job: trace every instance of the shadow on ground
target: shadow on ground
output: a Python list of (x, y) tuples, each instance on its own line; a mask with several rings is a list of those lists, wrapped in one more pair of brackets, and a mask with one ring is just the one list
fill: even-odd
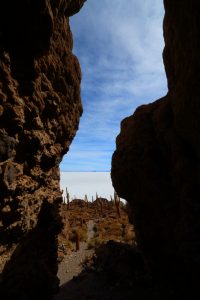
[[(83, 271), (77, 276), (67, 283), (61, 286), (59, 294), (55, 296), (54, 300), (135, 300), (160, 299), (164, 300), (185, 298), (185, 295), (189, 299), (196, 299), (198, 298), (193, 298), (199, 290), (198, 286), (192, 279), (194, 274), (190, 273), (186, 274), (180, 264), (168, 269), (168, 272), (164, 272), (163, 269), (158, 267), (156, 272), (152, 275), (146, 266), (141, 254), (135, 247), (126, 244), (110, 241), (108, 243), (100, 246), (96, 251), (96, 253), (92, 260), (88, 261), (85, 265)], [(198, 273), (196, 276), (196, 283), (198, 280)], [(173, 261), (173, 265), (177, 263)]]
[(150, 277), (146, 275), (144, 263), (140, 254), (136, 249), (129, 245), (112, 241), (109, 241), (108, 243), (99, 247), (96, 251), (96, 253), (92, 260), (85, 263), (83, 271), (76, 277), (75, 277), (69, 282), (61, 286), (59, 294), (53, 299), (58, 300), (101, 300), (111, 299), (115, 300), (136, 299), (147, 299), (147, 298), (152, 286)]

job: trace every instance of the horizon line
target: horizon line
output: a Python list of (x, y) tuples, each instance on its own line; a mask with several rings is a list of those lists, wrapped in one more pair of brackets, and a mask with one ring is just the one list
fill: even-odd
[(104, 171), (106, 170), (100, 171), (91, 170), (87, 171), (82, 171), (72, 170), (66, 171), (60, 170), (60, 172), (77, 172), (82, 173), (80, 172), (84, 173), (87, 172), (92, 172), (96, 173), (101, 172), (109, 172), (109, 173), (112, 171), (106, 171), (108, 170)]

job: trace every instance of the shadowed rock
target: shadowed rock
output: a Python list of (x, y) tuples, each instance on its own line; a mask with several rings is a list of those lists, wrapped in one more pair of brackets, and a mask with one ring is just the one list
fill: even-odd
[(176, 271), (194, 281), (198, 278), (197, 274), (200, 264), (200, 223), (199, 219), (200, 207), (199, 199), (200, 191), (200, 155), (200, 135), (199, 131), (200, 125), (200, 95), (199, 86), (200, 74), (199, 70), (200, 32), (200, 22), (198, 10), (198, 1), (175, 1), (165, 0), (164, 34), (165, 44), (163, 55), (169, 90), (166, 96), (153, 103), (139, 107), (133, 115), (122, 121), (121, 132), (116, 141), (117, 148), (113, 155), (112, 164), (112, 176), (113, 184), (119, 196), (126, 199), (129, 203), (131, 210), (130, 216), (133, 221), (137, 236), (138, 244), (150, 265), (162, 270), (163, 274), (167, 271), (176, 274)]
[(61, 0), (57, 1), (43, 0), (23, 0), (18, 2), (7, 0), (0, 3), (0, 192), (0, 258), (1, 286), (4, 299), (35, 299), (41, 294), (44, 299), (50, 299), (52, 294), (57, 290), (58, 282), (56, 277), (57, 269), (57, 235), (61, 228), (61, 222), (59, 216), (59, 207), (62, 197), (59, 186), (60, 173), (59, 164), (67, 150), (77, 130), (82, 110), (80, 95), (81, 72), (77, 58), (72, 54), (73, 41), (69, 25), (69, 16), (79, 11), (85, 0)]

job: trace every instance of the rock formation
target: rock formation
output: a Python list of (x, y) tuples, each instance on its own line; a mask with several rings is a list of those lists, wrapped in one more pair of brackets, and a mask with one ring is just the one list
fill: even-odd
[(165, 0), (164, 34), (165, 44), (163, 55), (169, 90), (166, 96), (150, 104), (139, 107), (133, 115), (122, 121), (121, 126), (121, 131), (116, 141), (117, 147), (112, 160), (112, 176), (113, 184), (119, 196), (127, 200), (131, 209), (131, 215), (136, 231), (138, 244), (150, 266), (174, 272), (181, 268), (182, 275), (194, 279), (200, 265), (200, 222), (199, 218), (200, 208), (199, 198), (200, 194), (200, 94), (199, 88), (200, 74), (199, 70), (200, 34), (200, 21), (197, 0), (191, 1), (184, 0), (180, 1)]
[(80, 90), (81, 72), (77, 58), (72, 53), (73, 42), (69, 24), (69, 16), (79, 11), (85, 0), (28, 0), (14, 1), (8, 0), (1, 2), (0, 7), (0, 256), (0, 286), (2, 299), (51, 299), (51, 295), (58, 289), (57, 270), (57, 235), (62, 225), (59, 215), (59, 204), (62, 198), (59, 186), (59, 164), (67, 150), (77, 130), (82, 109), (80, 97)]

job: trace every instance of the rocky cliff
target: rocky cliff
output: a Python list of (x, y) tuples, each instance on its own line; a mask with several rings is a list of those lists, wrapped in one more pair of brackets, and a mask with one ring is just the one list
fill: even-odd
[(59, 204), (62, 198), (59, 186), (59, 164), (68, 148), (76, 132), (82, 112), (80, 93), (81, 72), (77, 58), (72, 54), (73, 41), (69, 25), (69, 16), (79, 11), (85, 0), (28, 0), (14, 1), (8, 0), (1, 2), (0, 7), (0, 247), (1, 295), (2, 299), (51, 299), (51, 295), (57, 290), (58, 282), (56, 275), (57, 271), (57, 235), (62, 225), (59, 215)]
[(114, 187), (120, 196), (128, 201), (131, 209), (130, 216), (135, 226), (138, 244), (150, 266), (162, 269), (164, 274), (167, 270), (174, 274), (179, 270), (182, 275), (194, 280), (198, 278), (200, 262), (200, 223), (199, 219), (200, 207), (199, 197), (200, 193), (200, 95), (199, 86), (200, 74), (199, 70), (200, 56), (200, 21), (197, 0), (191, 1), (184, 0), (180, 1), (165, 0), (164, 34), (165, 44), (163, 55), (169, 90), (166, 96), (150, 104), (139, 107), (133, 115), (122, 121), (121, 126), (121, 132), (117, 138), (116, 143), (117, 147), (112, 160), (112, 178)]

